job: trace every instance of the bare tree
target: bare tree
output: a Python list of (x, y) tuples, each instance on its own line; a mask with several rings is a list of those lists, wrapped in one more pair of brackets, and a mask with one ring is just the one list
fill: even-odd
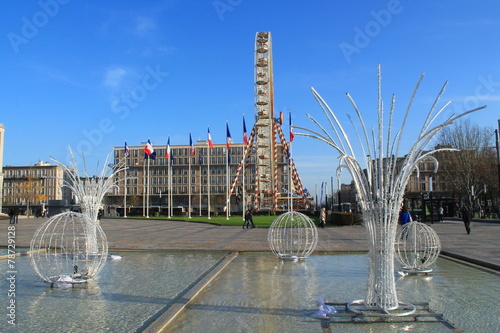
[(467, 200), (471, 206), (479, 196), (484, 194), (485, 188), (491, 191), (496, 189), (496, 184), (497, 174), (495, 162), (495, 151), (493, 145), (493, 128), (482, 128), (468, 120), (462, 120), (449, 127), (442, 130), (437, 140), (438, 145), (457, 149), (456, 151), (442, 152), (436, 156), (440, 163), (440, 170), (446, 177), (447, 187), (454, 197), (462, 198)]

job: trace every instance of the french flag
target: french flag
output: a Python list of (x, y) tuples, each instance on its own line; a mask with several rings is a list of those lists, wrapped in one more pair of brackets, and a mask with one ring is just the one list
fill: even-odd
[(191, 156), (195, 156), (195, 151), (192, 140), (191, 133), (189, 133), (189, 140), (190, 150), (190, 154)]
[(210, 132), (210, 130), (208, 127), (208, 144), (210, 148), (214, 149), (214, 147)]
[(227, 131), (226, 140), (226, 147), (229, 152), (230, 150), (230, 144), (233, 143), (230, 133), (227, 121), (226, 123), (226, 133)]
[(125, 142), (124, 150), (125, 156), (130, 156), (130, 150), (128, 145), (126, 141)]
[(290, 143), (292, 143), (294, 139), (294, 130), (292, 126), (292, 122), (291, 113), (289, 113), (289, 119), (290, 135)]
[(153, 146), (149, 139), (148, 139), (147, 143), (144, 149), (144, 159), (151, 159), (155, 160), (156, 156), (156, 152), (154, 151)]
[(243, 118), (243, 140), (245, 145), (249, 144), (248, 143), (248, 137), (245, 121), (244, 116)]
[(171, 150), (170, 145), (170, 136), (168, 139), (166, 152), (165, 153), (165, 158), (168, 160), (169, 159)]

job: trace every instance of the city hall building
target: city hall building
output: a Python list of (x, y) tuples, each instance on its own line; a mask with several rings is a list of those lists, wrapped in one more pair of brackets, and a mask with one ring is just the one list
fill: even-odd
[[(143, 208), (146, 204), (146, 196), (149, 196), (149, 207), (155, 212), (160, 212), (163, 216), (170, 203), (175, 209), (174, 214), (186, 213), (191, 202), (191, 213), (206, 215), (209, 200), (212, 213), (222, 213), (227, 203), (227, 191), (232, 189), (229, 203), (231, 212), (240, 212), (245, 208), (254, 206), (256, 181), (262, 182), (271, 181), (272, 175), (256, 175), (256, 164), (261, 160), (249, 147), (245, 164), (240, 165), (246, 147), (245, 143), (231, 143), (229, 158), (226, 144), (214, 144), (214, 149), (208, 148), (208, 141), (199, 141), (193, 145), (171, 145), (169, 151), (169, 159), (165, 158), (168, 146), (154, 146), (156, 157), (151, 159), (144, 153), (145, 143), (140, 146), (129, 146), (127, 156), (123, 146), (113, 148), (114, 164), (118, 165), (124, 158), (128, 169), (126, 175), (124, 171), (117, 175), (118, 185), (107, 197), (105, 204), (116, 207), (119, 215), (123, 215), (123, 207), (125, 202), (128, 211), (127, 215), (143, 215)], [(288, 200), (289, 174), (288, 160), (281, 145), (277, 144), (279, 158), (274, 166), (277, 181), (279, 209), (285, 209)], [(272, 202), (260, 202), (261, 209), (272, 209)], [(235, 183), (237, 172), (239, 177)], [(148, 179), (150, 185), (147, 189)]]

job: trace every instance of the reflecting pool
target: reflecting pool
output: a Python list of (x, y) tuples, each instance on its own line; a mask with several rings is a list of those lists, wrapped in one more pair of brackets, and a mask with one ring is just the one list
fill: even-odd
[[(368, 256), (363, 254), (314, 255), (303, 261), (298, 262), (280, 261), (273, 256), (254, 253), (245, 253), (236, 258), (231, 264), (179, 318), (169, 331), (178, 332), (322, 332), (321, 321), (310, 317), (316, 310), (315, 300), (321, 295), (327, 302), (344, 303), (364, 298), (367, 280)], [(499, 332), (500, 322), (497, 311), (500, 298), (500, 277), (493, 273), (481, 270), (452, 261), (440, 258), (434, 266), (434, 274), (426, 276), (406, 276), (397, 280), (398, 296), (402, 302), (427, 302), (432, 310), (443, 314), (445, 319), (466, 332)], [(442, 323), (407, 322), (407, 323), (334, 323), (330, 325), (332, 332), (452, 332)]]
[[(297, 262), (281, 261), (270, 253), (242, 253), (224, 269), (168, 328), (169, 332), (322, 332), (320, 320), (311, 317), (316, 310), (315, 300), (321, 296), (328, 302), (341, 303), (363, 298), (366, 289), (368, 258), (366, 254), (313, 255), (306, 260)], [(97, 280), (84, 285), (67, 288), (54, 288), (42, 281), (30, 266), (28, 257), (16, 257), (16, 328), (8, 325), (4, 315), (3, 331), (28, 332), (68, 331), (79, 332), (134, 332), (143, 330), (171, 305), (175, 299), (225, 256), (224, 252), (131, 252), (113, 252), (122, 256), (123, 260), (107, 261)], [(500, 327), (497, 311), (500, 298), (500, 275), (446, 259), (439, 258), (431, 275), (398, 277), (397, 285), (399, 300), (405, 302), (427, 302), (432, 310), (443, 314), (445, 319), (466, 332), (497, 332)], [(443, 323), (331, 323), (332, 332), (402, 332), (452, 332)], [(9, 301), (7, 297), (8, 283), (4, 278), (0, 284), (2, 291), (0, 299), (5, 309)], [(1, 272), (7, 272), (7, 260), (1, 260), (0, 265)]]
[[(39, 277), (29, 263), (29, 257), (18, 257), (16, 261), (16, 327), (11, 327), (5, 319), (1, 326), (16, 332), (48, 332), (52, 331), (67, 332), (134, 332), (143, 328), (168, 306), (176, 296), (221, 259), (225, 253), (217, 252), (113, 252), (122, 256), (122, 260), (108, 260), (97, 279), (88, 283), (68, 288), (54, 288)], [(1, 303), (4, 310), (8, 304), (7, 293), (7, 282), (4, 278), (1, 284)], [(1, 272), (8, 272), (7, 260), (1, 260), (0, 267)]]

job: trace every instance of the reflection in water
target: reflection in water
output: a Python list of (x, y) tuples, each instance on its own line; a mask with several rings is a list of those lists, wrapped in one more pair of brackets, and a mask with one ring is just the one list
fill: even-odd
[[(121, 252), (123, 259), (119, 261), (108, 261), (96, 280), (67, 289), (54, 288), (49, 284), (41, 281), (30, 265), (28, 257), (21, 257), (16, 261), (17, 275), (16, 295), (17, 309), (17, 324), (15, 328), (16, 332), (46, 332), (50, 331), (79, 332), (133, 332), (141, 328), (174, 300), (177, 295), (217, 262), (226, 253), (218, 252)], [(1, 304), (7, 304), (7, 293), (1, 293), (0, 300)], [(0, 261), (0, 270), (7, 271), (7, 261)], [(0, 288), (6, 289), (7, 280), (0, 282)]]
[[(270, 254), (248, 253), (239, 256), (205, 291), (180, 317), (173, 326), (169, 328), (169, 332), (227, 331), (238, 332), (322, 332), (321, 322), (311, 317), (316, 310), (316, 299), (321, 296), (328, 302), (337, 303), (345, 303), (364, 296), (367, 286), (367, 264), (368, 256), (364, 254), (322, 255), (314, 255), (304, 261), (294, 262), (278, 260)], [(427, 276), (407, 276), (397, 280), (398, 294), (403, 302), (428, 302), (433, 310), (444, 314), (446, 319), (467, 332), (494, 332), (500, 325), (498, 318), (495, 313), (497, 307), (493, 303), (499, 299), (498, 276), (440, 258), (435, 265), (435, 273)], [(333, 332), (401, 332), (405, 331), (418, 332), (450, 332), (449, 328), (440, 323), (425, 323), (421, 322), (357, 324), (343, 323), (330, 324)], [(477, 284), (471, 289), (467, 288), (471, 278), (494, 291), (490, 298), (491, 302), (485, 302), (482, 295), (487, 291), (475, 292), (482, 286)], [(456, 302), (463, 302), (466, 310), (452, 304)], [(468, 279), (462, 279), (460, 275), (468, 275)], [(468, 292), (466, 297), (461, 295)]]
[[(367, 289), (367, 254), (314, 255), (303, 261), (295, 262), (278, 260), (272, 253), (243, 253), (238, 256), (194, 301), (168, 330), (174, 332), (322, 332), (320, 321), (311, 317), (316, 310), (316, 299), (321, 296), (328, 302), (343, 303), (362, 298)], [(216, 252), (120, 252), (122, 261), (108, 261), (95, 281), (68, 289), (51, 288), (49, 284), (42, 282), (30, 266), (27, 257), (17, 258), (18, 279), (16, 287), (17, 323), (16, 332), (72, 331), (77, 332), (134, 332), (145, 328), (200, 276), (219, 261), (226, 253)], [(408, 276), (397, 279), (397, 292), (402, 302), (428, 302), (432, 310), (443, 314), (446, 319), (467, 332), (496, 332), (500, 324), (496, 311), (500, 293), (499, 276), (445, 259), (440, 258), (433, 267), (435, 272), (427, 276)], [(331, 325), (333, 332), (451, 332), (441, 323), (406, 323), (365, 324), (337, 323)], [(0, 293), (0, 303), (7, 304), (7, 293)], [(0, 261), (0, 270), (7, 271), (7, 261)], [(6, 291), (7, 281), (3, 280), (0, 285)]]

